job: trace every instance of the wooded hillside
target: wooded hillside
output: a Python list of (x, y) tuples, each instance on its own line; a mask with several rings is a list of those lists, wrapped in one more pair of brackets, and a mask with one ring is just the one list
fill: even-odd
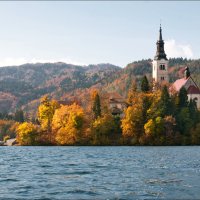
[[(76, 99), (86, 104), (88, 95), (91, 89), (96, 88), (108, 92), (117, 92), (126, 97), (128, 91), (131, 85), (132, 80), (136, 80), (137, 84), (140, 85), (141, 76), (146, 75), (150, 83), (152, 70), (151, 59), (146, 60), (136, 61), (127, 65), (124, 69), (117, 66), (109, 64), (103, 64), (83, 66), (79, 66), (62, 63), (28, 64), (19, 66), (5, 67), (0, 67), (0, 113), (7, 112), (13, 112), (18, 108), (22, 108), (26, 111), (31, 112), (36, 109), (39, 103), (39, 100), (42, 96), (47, 94), (57, 100)], [(189, 67), (193, 78), (200, 87), (200, 59), (196, 60), (189, 60), (181, 58), (173, 58), (169, 60), (169, 69), (170, 83), (183, 76), (183, 70), (185, 66)]]

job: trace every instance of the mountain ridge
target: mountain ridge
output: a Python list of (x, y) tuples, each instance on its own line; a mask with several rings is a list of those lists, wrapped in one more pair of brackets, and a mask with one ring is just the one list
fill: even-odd
[[(131, 85), (133, 80), (136, 80), (140, 85), (140, 80), (142, 76), (146, 75), (150, 82), (152, 72), (151, 59), (144, 59), (139, 61), (135, 61), (122, 68), (118, 66), (107, 63), (101, 63), (96, 65), (92, 64), (85, 66), (76, 65), (63, 63), (64, 62), (46, 63), (39, 63), (33, 64), (29, 63), (18, 66), (14, 66), (0, 67), (0, 112), (13, 112), (18, 108), (22, 108), (28, 112), (34, 110), (38, 103), (40, 98), (44, 95), (49, 95), (53, 98), (60, 100), (71, 98), (87, 99), (89, 93), (92, 88), (97, 88), (105, 92), (117, 92), (123, 96), (126, 97), (127, 92)], [(171, 58), (169, 61), (169, 74), (170, 82), (174, 82), (175, 80), (183, 75), (182, 68), (187, 65), (190, 69), (192, 76), (199, 86), (200, 84), (200, 59), (193, 60), (189, 60), (181, 58)]]

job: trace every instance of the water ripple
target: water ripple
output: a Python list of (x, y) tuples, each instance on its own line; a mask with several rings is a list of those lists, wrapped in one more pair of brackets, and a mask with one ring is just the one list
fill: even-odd
[(64, 199), (198, 199), (200, 195), (200, 158), (200, 147), (0, 147), (0, 199)]

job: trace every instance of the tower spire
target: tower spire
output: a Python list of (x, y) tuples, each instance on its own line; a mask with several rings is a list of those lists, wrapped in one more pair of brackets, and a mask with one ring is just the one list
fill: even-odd
[(156, 55), (154, 59), (157, 60), (163, 59), (167, 60), (167, 59), (164, 48), (164, 42), (162, 38), (162, 28), (160, 23), (159, 35), (159, 39), (156, 44), (157, 46), (157, 50)]
[(159, 41), (162, 41), (162, 31), (161, 24), (160, 24), (159, 37)]

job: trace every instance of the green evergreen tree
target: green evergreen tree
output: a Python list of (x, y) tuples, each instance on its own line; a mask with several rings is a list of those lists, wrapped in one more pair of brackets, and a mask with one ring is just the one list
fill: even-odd
[(148, 117), (147, 114), (147, 110), (150, 108), (151, 104), (151, 103), (148, 97), (145, 95), (142, 100), (142, 115), (143, 117), (142, 122), (143, 126), (147, 121)]
[(92, 110), (94, 114), (94, 118), (96, 119), (101, 116), (101, 109), (100, 98), (98, 93), (96, 93), (94, 97), (93, 102)]
[(172, 115), (173, 113), (172, 106), (172, 102), (168, 91), (167, 86), (164, 86), (162, 89), (161, 97), (160, 101), (159, 110), (160, 108), (160, 113), (161, 117), (168, 116), (168, 115)]
[(178, 103), (177, 101), (178, 107), (179, 108), (181, 108), (189, 106), (188, 105), (188, 98), (186, 89), (183, 87), (182, 87), (179, 92), (178, 99)]
[(148, 80), (146, 76), (145, 75), (142, 79), (141, 84), (141, 91), (144, 92), (148, 92), (150, 89)]
[(24, 121), (24, 114), (22, 110), (18, 110), (15, 112), (14, 119), (15, 121), (23, 123)]
[(188, 108), (186, 107), (183, 108), (182, 107), (179, 113), (178, 112), (177, 120), (178, 130), (179, 130), (181, 134), (188, 135), (189, 135), (190, 130), (192, 127), (192, 123), (193, 123), (191, 118), (190, 117), (190, 113)]
[(189, 108), (190, 118), (191, 118), (193, 122), (193, 126), (197, 126), (196, 125), (199, 121), (199, 110), (198, 112), (196, 101), (194, 99), (190, 99), (188, 107)]
[(179, 133), (186, 135), (184, 134), (189, 134), (189, 131), (192, 126), (192, 122), (193, 123), (190, 117), (190, 114), (188, 106), (189, 105), (188, 100), (187, 92), (185, 88), (183, 86), (180, 90), (176, 100), (176, 118), (177, 124), (176, 128)]

